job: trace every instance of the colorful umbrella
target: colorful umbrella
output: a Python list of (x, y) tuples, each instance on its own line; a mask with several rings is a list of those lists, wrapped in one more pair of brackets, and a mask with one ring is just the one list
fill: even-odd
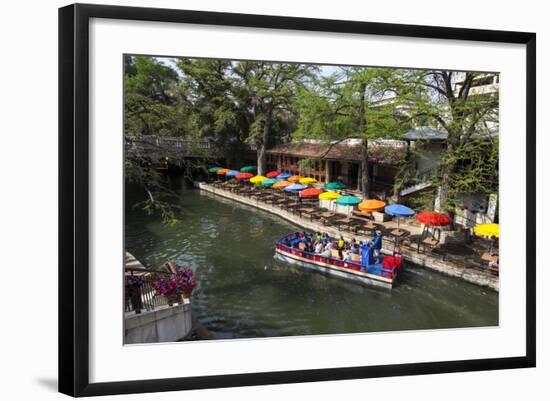
[(208, 170), (211, 173), (215, 173), (223, 168), (221, 167), (213, 167)]
[(345, 189), (346, 187), (346, 185), (340, 182), (329, 182), (324, 185), (325, 188), (328, 189), (332, 190), (339, 189)]
[(251, 178), (250, 177), (250, 182), (254, 184), (259, 183), (265, 180), (267, 180), (267, 177), (259, 175), (258, 175)]
[(305, 178), (301, 178), (299, 181), (300, 184), (305, 185), (316, 183), (317, 183), (317, 180), (313, 178), (309, 177), (303, 177)]
[(341, 197), (342, 195), (339, 194), (335, 192), (327, 191), (329, 192), (324, 192), (319, 195), (319, 199), (324, 200), (333, 200)]
[(225, 175), (226, 173), (232, 171), (229, 169), (223, 168), (225, 169), (221, 169), (216, 172), (219, 175)]
[(239, 173), (239, 171), (231, 170), (233, 171), (230, 171), (225, 174), (227, 178), (228, 177), (234, 177), (238, 175)]
[(240, 172), (251, 173), (256, 172), (257, 169), (256, 166), (245, 166), (240, 169)]
[(491, 238), (489, 253), (492, 255), (494, 246), (494, 239), (499, 237), (499, 224), (493, 223), (486, 224), (479, 224), (474, 227), (474, 233), (481, 236), (487, 236)]
[(449, 225), (452, 222), (449, 216), (445, 214), (431, 211), (432, 212), (422, 212), (417, 215), (417, 220), (421, 223), (431, 226), (441, 227)]
[(273, 183), (273, 188), (282, 189), (290, 185), (291, 185), (291, 183), (287, 181), (279, 181), (274, 184)]
[(385, 202), (378, 200), (374, 199), (370, 199), (362, 202), (358, 204), (359, 211), (360, 210), (366, 212), (371, 212), (378, 211), (383, 209), (385, 205)]
[(297, 182), (301, 179), (305, 177), (303, 177), (298, 175), (294, 175), (290, 177), (287, 180), (290, 182)]
[(399, 204), (392, 204), (387, 206), (386, 206), (384, 210), (386, 214), (393, 216), (400, 217), (409, 217), (414, 215), (415, 214), (414, 210), (411, 209), (403, 205)]
[(291, 185), (285, 187), (284, 190), (288, 192), (297, 192), (303, 190), (307, 188), (306, 186), (299, 184), (295, 183)]
[(276, 178), (285, 179), (285, 180), (288, 179), (291, 175), (287, 173), (283, 173), (281, 174)]
[(315, 188), (307, 188), (300, 192), (300, 197), (305, 198), (317, 198), (321, 193), (322, 192), (321, 189)]
[(494, 237), (498, 238), (499, 236), (499, 224), (494, 223), (490, 223), (488, 224), (480, 224), (475, 226), (474, 229), (474, 233), (481, 236)]
[(274, 178), (269, 178), (271, 179), (268, 179), (261, 181), (261, 185), (264, 186), (271, 186), (280, 181)]
[(338, 198), (335, 201), (337, 204), (347, 206), (359, 204), (362, 200), (361, 198), (353, 196), (342, 196)]
[(254, 176), (253, 174), (249, 173), (240, 173), (235, 176), (235, 178), (238, 180), (248, 180)]
[(414, 210), (411, 209), (403, 205), (399, 204), (394, 204), (386, 206), (384, 210), (386, 214), (397, 217), (397, 228), (399, 231), (400, 222), (400, 218), (403, 217), (409, 217), (415, 214)]
[(278, 177), (281, 173), (278, 171), (271, 171), (266, 174), (266, 177), (270, 178), (274, 178)]

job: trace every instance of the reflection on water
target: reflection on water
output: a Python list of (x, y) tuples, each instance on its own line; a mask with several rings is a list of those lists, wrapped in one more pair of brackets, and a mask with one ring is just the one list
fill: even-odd
[[(147, 266), (156, 266), (171, 258), (191, 267), (196, 271), (198, 284), (193, 293), (192, 308), (201, 323), (217, 338), (237, 338), (363, 332), (414, 329), (429, 329), (498, 325), (498, 293), (412, 265), (407, 264), (397, 286), (392, 291), (366, 287), (288, 265), (273, 258), (275, 241), (288, 232), (299, 228), (273, 215), (204, 192), (180, 188), (185, 215), (182, 223), (173, 227), (164, 226), (155, 218), (127, 208), (126, 217), (126, 248)], [(136, 194), (126, 193), (129, 204)]]

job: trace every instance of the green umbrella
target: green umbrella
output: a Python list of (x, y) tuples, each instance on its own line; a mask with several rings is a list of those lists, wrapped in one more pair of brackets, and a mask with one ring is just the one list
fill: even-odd
[(215, 173), (223, 168), (221, 167), (213, 167), (209, 169), (210, 174), (211, 173)]
[(328, 182), (330, 183), (326, 183), (324, 187), (327, 189), (332, 190), (341, 189), (345, 189), (346, 187), (346, 185), (340, 182)]
[(272, 179), (268, 179), (261, 182), (261, 185), (264, 186), (271, 186), (277, 182), (281, 181), (280, 180), (273, 178)]
[(355, 205), (361, 202), (362, 200), (361, 198), (353, 196), (343, 196), (341, 197), (336, 199), (335, 201), (337, 204), (346, 206)]
[(240, 169), (240, 172), (246, 172), (251, 173), (256, 172), (257, 169), (256, 166), (245, 166)]

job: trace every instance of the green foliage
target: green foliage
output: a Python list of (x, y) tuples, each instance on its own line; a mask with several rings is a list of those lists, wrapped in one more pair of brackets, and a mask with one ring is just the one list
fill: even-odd
[(407, 198), (406, 204), (414, 210), (419, 211), (428, 211), (433, 210), (434, 203), (436, 198), (436, 191), (432, 188), (433, 189), (428, 189), (424, 191), (419, 191)]
[[(462, 89), (455, 88), (456, 72), (363, 67), (342, 67), (330, 76), (320, 74), (320, 68), (312, 65), (247, 61), (181, 59), (174, 60), (174, 66), (166, 65), (154, 57), (126, 56), (124, 68), (125, 118), (124, 124), (125, 136), (131, 138), (139, 135), (180, 136), (194, 144), (206, 138), (215, 146), (206, 152), (198, 148), (193, 151), (205, 158), (224, 158), (229, 165), (239, 162), (250, 144), (257, 148), (259, 174), (265, 173), (265, 149), (289, 140), (318, 139), (327, 143), (352, 138), (362, 139), (364, 143), (381, 138), (398, 139), (412, 127), (425, 126), (438, 127), (448, 133), (447, 147), (438, 167), (429, 179), (444, 190), (444, 208), (453, 208), (459, 193), (470, 192), (490, 193), (498, 191), (498, 139), (487, 134), (489, 124), (498, 123), (498, 94), (474, 94), (472, 88), (484, 75), (472, 72), (464, 74)], [(170, 202), (173, 198), (146, 154), (126, 159), (126, 177), (143, 187), (147, 196), (141, 206), (148, 211), (158, 213), (170, 224), (178, 220)], [(421, 180), (408, 159), (401, 163), (397, 188)], [(189, 171), (206, 168), (201, 162), (188, 162), (182, 167)], [(308, 159), (299, 164), (304, 171), (320, 160)], [(363, 169), (368, 162), (367, 147), (364, 147)]]
[[(386, 68), (353, 67), (343, 69), (329, 77), (321, 77), (298, 92), (298, 98), (295, 103), (295, 107), (300, 117), (294, 137), (298, 139), (307, 138), (317, 138), (329, 141), (350, 138), (376, 139), (381, 138), (399, 138), (410, 126), (405, 117), (401, 115), (399, 110), (403, 103), (402, 99), (395, 96), (395, 91), (388, 87), (388, 81), (395, 82), (398, 70)], [(365, 107), (360, 107), (362, 99)]]

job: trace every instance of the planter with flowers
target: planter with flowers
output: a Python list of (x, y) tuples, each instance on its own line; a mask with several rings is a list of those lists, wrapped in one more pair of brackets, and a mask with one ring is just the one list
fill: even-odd
[(157, 293), (166, 297), (170, 306), (179, 301), (181, 296), (185, 298), (190, 298), (192, 290), (196, 286), (196, 282), (193, 271), (187, 267), (181, 267), (176, 265), (177, 267), (177, 272), (164, 276), (159, 276), (155, 281), (154, 286)]
[(127, 302), (130, 301), (132, 308), (137, 314), (141, 313), (143, 306), (141, 295), (141, 288), (144, 284), (143, 279), (138, 276), (134, 275), (125, 275), (125, 295)]

